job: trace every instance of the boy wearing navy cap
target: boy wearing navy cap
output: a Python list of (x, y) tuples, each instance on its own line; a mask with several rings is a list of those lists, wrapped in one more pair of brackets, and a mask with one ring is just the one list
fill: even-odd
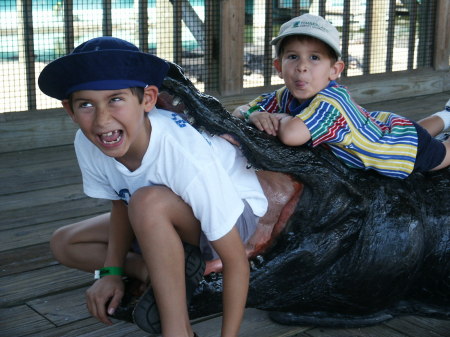
[[(68, 114), (80, 128), (75, 137), (75, 148), (83, 179), (84, 192), (91, 197), (112, 200), (111, 213), (60, 228), (52, 235), (51, 246), (54, 255), (63, 265), (91, 272), (96, 271), (98, 280), (87, 290), (87, 303), (90, 313), (104, 323), (112, 324), (107, 315), (114, 315), (124, 293), (123, 274), (151, 284), (134, 309), (133, 318), (137, 325), (151, 333), (161, 333), (165, 336), (195, 336), (189, 322), (187, 303), (203, 274), (205, 265), (197, 247), (202, 243), (201, 250), (203, 258), (220, 257), (223, 264), (224, 286), (224, 300), (222, 336), (237, 336), (243, 315), (248, 288), (249, 266), (243, 243), (249, 238), (255, 229), (258, 218), (266, 213), (267, 201), (254, 170), (247, 168), (245, 159), (239, 150), (222, 138), (199, 133), (175, 113), (155, 108), (159, 88), (168, 70), (168, 64), (158, 57), (141, 52), (129, 42), (111, 37), (100, 37), (88, 41), (79, 46), (70, 54), (54, 61), (46, 66), (39, 77), (39, 86), (44, 93), (60, 100)], [(140, 246), (132, 249), (134, 237)]]

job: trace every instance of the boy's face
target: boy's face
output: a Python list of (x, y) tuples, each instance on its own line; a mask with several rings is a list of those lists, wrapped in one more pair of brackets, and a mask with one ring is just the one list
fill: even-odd
[(283, 45), (283, 55), (275, 60), (274, 65), (278, 72), (280, 77), (284, 80), (286, 86), (295, 98), (301, 102), (313, 97), (320, 91), (327, 87), (330, 81), (338, 78), (344, 67), (344, 63), (341, 61), (334, 62), (330, 56), (326, 45), (321, 41), (314, 39), (309, 39), (287, 38)]
[(150, 131), (150, 124), (145, 112), (150, 111), (155, 105), (158, 93), (158, 89), (152, 85), (144, 89), (144, 96), (141, 104), (136, 96), (132, 94), (131, 89), (107, 90), (102, 91), (92, 90), (77, 91), (72, 94), (72, 106), (67, 99), (62, 102), (64, 107), (74, 122), (78, 124), (85, 136), (106, 155), (117, 159), (122, 162), (141, 160), (148, 146)]

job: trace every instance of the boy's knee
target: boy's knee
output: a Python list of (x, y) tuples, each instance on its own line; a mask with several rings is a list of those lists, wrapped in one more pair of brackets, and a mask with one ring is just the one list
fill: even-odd
[(173, 207), (174, 196), (178, 197), (169, 188), (162, 186), (153, 186), (149, 187), (143, 187), (134, 192), (128, 204), (128, 215), (134, 229), (141, 224), (145, 224), (146, 227), (151, 225), (153, 223), (152, 219), (156, 219), (156, 214), (159, 220), (165, 217), (169, 217), (170, 213), (173, 212)]
[(165, 199), (164, 194), (171, 190), (163, 186), (146, 186), (148, 187), (143, 187), (134, 192), (131, 197), (128, 205), (129, 211), (133, 212), (135, 210), (139, 211), (143, 209), (156, 208), (163, 204)]
[(62, 262), (64, 254), (64, 248), (68, 246), (67, 237), (68, 239), (67, 230), (67, 226), (64, 226), (54, 231), (50, 239), (50, 248), (52, 253), (54, 257), (58, 262)]

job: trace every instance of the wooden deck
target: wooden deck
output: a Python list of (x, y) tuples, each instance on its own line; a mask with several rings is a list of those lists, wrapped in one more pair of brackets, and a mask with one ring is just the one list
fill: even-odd
[[(112, 326), (105, 326), (89, 316), (84, 303), (84, 291), (92, 282), (92, 275), (67, 268), (54, 261), (49, 250), (49, 237), (54, 230), (63, 225), (106, 211), (109, 207), (105, 202), (88, 198), (82, 194), (80, 174), (71, 144), (28, 150), (0, 153), (0, 174), (1, 178), (0, 213), (0, 336), (147, 336), (137, 326), (119, 321)], [(450, 320), (442, 320), (413, 316), (399, 317), (378, 325), (359, 329), (333, 329), (310, 326), (284, 326), (276, 324), (269, 320), (265, 312), (248, 308), (241, 330), (241, 337), (334, 336), (444, 337), (450, 335)], [(417, 120), (430, 111), (439, 111), (450, 96), (450, 91), (444, 93), (365, 105), (370, 110), (385, 109), (397, 112)], [(195, 323), (194, 328), (201, 337), (219, 336), (220, 316)], [(2, 146), (11, 146), (14, 144), (2, 142)]]

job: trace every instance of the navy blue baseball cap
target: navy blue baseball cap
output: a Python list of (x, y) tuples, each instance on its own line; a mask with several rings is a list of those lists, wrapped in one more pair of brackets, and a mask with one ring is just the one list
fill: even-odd
[(72, 53), (57, 59), (45, 66), (38, 79), (38, 84), (42, 92), (49, 96), (60, 100), (67, 99), (72, 92), (83, 90), (112, 90), (136, 87), (145, 87), (149, 85), (160, 87), (170, 67), (167, 62), (153, 55), (142, 52), (133, 44), (124, 40), (112, 37), (105, 36), (95, 38), (87, 41), (75, 48)]

